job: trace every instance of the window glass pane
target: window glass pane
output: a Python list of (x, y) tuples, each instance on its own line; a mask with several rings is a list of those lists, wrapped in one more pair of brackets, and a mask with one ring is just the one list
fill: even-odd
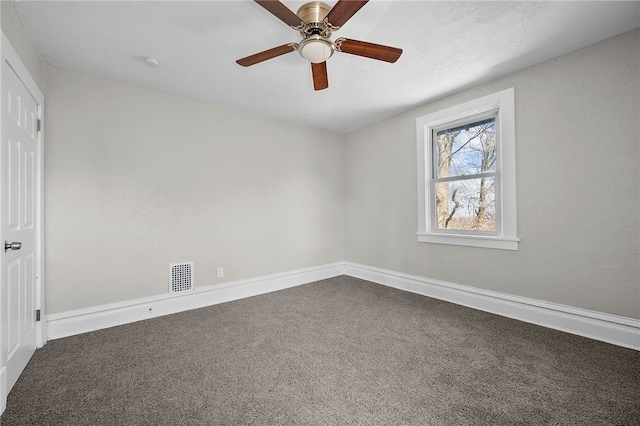
[(436, 132), (434, 140), (435, 178), (454, 176), (463, 176), (496, 171), (496, 124), (495, 117), (470, 123)]
[(495, 178), (489, 178), (458, 180), (454, 181), (437, 183), (435, 188), (436, 206), (435, 216), (437, 229), (485, 231), (495, 231)]

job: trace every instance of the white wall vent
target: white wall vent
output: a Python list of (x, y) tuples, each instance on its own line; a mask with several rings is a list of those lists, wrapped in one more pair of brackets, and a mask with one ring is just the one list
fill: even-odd
[(170, 264), (170, 284), (169, 293), (175, 293), (193, 290), (193, 262), (187, 262), (185, 263), (176, 263)]

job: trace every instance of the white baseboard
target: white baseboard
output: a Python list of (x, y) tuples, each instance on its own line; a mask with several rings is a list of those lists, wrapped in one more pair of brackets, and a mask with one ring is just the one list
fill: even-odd
[(348, 262), (339, 262), (330, 264), (217, 285), (201, 287), (182, 295), (162, 295), (47, 315), (47, 339), (55, 339), (161, 316), (204, 307), (267, 293), (345, 274), (357, 278), (511, 318), (633, 349), (640, 350), (640, 320), (592, 311), (446, 282)]
[(420, 277), (353, 263), (344, 262), (344, 274), (395, 288), (442, 300), (530, 323), (633, 349), (640, 350), (640, 320), (592, 311), (516, 296)]
[(336, 263), (254, 278), (217, 285), (198, 287), (187, 293), (178, 295), (174, 294), (149, 297), (47, 315), (47, 337), (51, 340), (138, 321), (227, 302), (297, 286), (344, 274), (343, 262)]

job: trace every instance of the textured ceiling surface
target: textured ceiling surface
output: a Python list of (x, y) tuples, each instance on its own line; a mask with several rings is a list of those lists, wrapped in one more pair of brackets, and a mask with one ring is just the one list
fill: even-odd
[[(43, 59), (48, 64), (199, 99), (212, 103), (254, 112), (342, 134), (468, 87), (500, 77), (639, 27), (640, 23), (640, 2), (590, 1), (551, 2), (511, 1), (394, 1), (372, 0), (331, 37), (344, 37), (402, 48), (404, 52), (395, 65), (338, 52), (327, 61), (329, 89), (313, 91), (310, 64), (294, 52), (245, 68), (235, 64), (236, 59), (273, 47), (300, 40), (300, 35), (251, 0), (229, 1), (21, 1), (13, 3)], [(305, 2), (284, 0), (284, 4), (295, 12)], [(152, 68), (143, 63), (146, 57), (156, 58), (160, 67)], [(326, 0), (332, 7), (337, 0)]]

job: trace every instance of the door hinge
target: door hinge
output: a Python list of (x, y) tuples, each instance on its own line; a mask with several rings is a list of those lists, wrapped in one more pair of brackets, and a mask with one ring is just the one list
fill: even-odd
[(41, 310), (39, 309), (37, 310), (36, 311), (36, 322), (39, 322), (41, 319)]
[(40, 132), (41, 130), (41, 119), (37, 119), (36, 122), (36, 128), (37, 132)]

